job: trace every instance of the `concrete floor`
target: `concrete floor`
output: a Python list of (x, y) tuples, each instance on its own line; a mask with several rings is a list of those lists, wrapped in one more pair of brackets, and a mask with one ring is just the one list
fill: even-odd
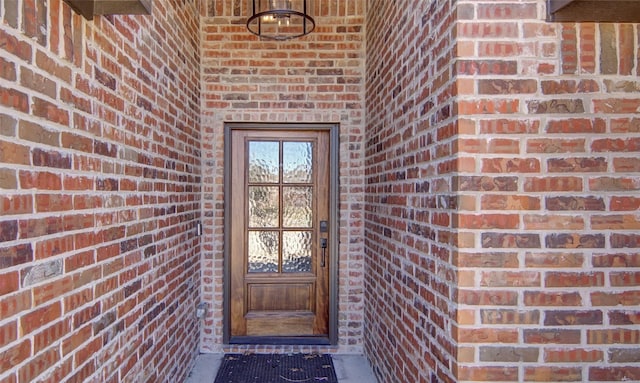
[[(339, 354), (334, 354), (332, 357), (336, 373), (339, 383), (375, 383), (377, 382), (372, 372), (370, 364), (365, 357), (361, 355)], [(223, 354), (201, 354), (196, 358), (196, 363), (185, 383), (213, 383), (216, 374), (222, 360)]]

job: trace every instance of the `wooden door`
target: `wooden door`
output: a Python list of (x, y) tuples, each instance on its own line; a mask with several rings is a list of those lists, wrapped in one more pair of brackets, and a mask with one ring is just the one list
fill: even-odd
[(330, 133), (322, 130), (239, 130), (231, 130), (230, 183), (230, 198), (227, 228), (230, 232), (229, 240), (230, 316), (230, 342), (235, 343), (259, 343), (268, 338), (327, 338), (329, 334), (329, 247)]

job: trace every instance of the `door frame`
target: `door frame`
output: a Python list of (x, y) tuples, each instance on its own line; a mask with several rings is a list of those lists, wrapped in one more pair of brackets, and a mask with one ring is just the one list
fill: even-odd
[[(339, 231), (339, 124), (335, 123), (260, 123), (224, 122), (224, 234), (223, 297), (223, 344), (269, 344), (292, 345), (338, 345), (338, 301)], [(231, 206), (231, 133), (238, 130), (266, 130), (305, 131), (311, 130), (328, 132), (330, 136), (329, 171), (330, 182), (329, 193), (329, 239), (328, 248), (331, 255), (329, 262), (329, 331), (328, 338), (316, 337), (231, 337), (231, 324), (230, 320), (231, 306), (231, 254), (229, 245), (231, 234), (230, 226)]]

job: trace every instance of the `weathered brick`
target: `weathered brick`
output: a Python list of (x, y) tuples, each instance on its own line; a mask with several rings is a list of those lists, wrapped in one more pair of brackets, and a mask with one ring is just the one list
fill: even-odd
[(547, 197), (545, 200), (545, 204), (547, 209), (555, 211), (605, 211), (605, 202), (604, 198), (595, 196), (588, 196), (584, 197), (576, 196), (560, 196), (556, 197)]
[(509, 309), (483, 309), (480, 311), (481, 319), (481, 323), (487, 325), (506, 325), (510, 324), (529, 325), (535, 325), (539, 324), (540, 318), (540, 312), (537, 310), (533, 310), (521, 311)]
[(545, 278), (545, 286), (550, 287), (595, 287), (604, 286), (605, 280), (604, 273), (600, 272), (572, 272), (547, 272)]
[(20, 274), (21, 278), (21, 285), (26, 287), (31, 286), (62, 275), (63, 271), (63, 264), (61, 259), (54, 259), (56, 260), (49, 261), (45, 263), (41, 263), (22, 269)]
[(583, 377), (581, 367), (565, 367), (543, 366), (536, 366), (534, 367), (525, 367), (524, 376), (524, 381), (533, 381), (548, 382), (552, 381), (557, 382), (581, 382)]
[(630, 291), (616, 292), (591, 292), (591, 301), (593, 306), (632, 306), (640, 304), (640, 294), (635, 290), (628, 290)]
[(540, 248), (541, 245), (539, 235), (535, 234), (504, 233), (503, 233), (482, 233), (482, 248)]
[(555, 99), (551, 100), (533, 100), (527, 102), (527, 107), (531, 114), (557, 114), (561, 113), (564, 114), (569, 113), (576, 114), (585, 112), (585, 109), (582, 100), (570, 99)]
[(0, 140), (0, 161), (7, 164), (26, 165), (30, 165), (30, 159), (29, 148), (25, 146), (11, 142), (8, 142)]
[(640, 350), (636, 349), (622, 348), (613, 348), (608, 350), (608, 360), (613, 363), (636, 363), (640, 362)]
[(567, 234), (561, 233), (559, 234), (550, 234), (545, 237), (545, 247), (550, 248), (605, 248), (605, 237), (601, 234), (587, 234), (583, 235), (573, 234)]
[(539, 348), (530, 347), (499, 347), (483, 346), (480, 347), (479, 360), (482, 362), (522, 362), (529, 363), (538, 361)]
[(489, 94), (493, 95), (512, 94), (534, 94), (537, 90), (537, 81), (532, 79), (514, 80), (490, 79), (492, 80), (478, 80), (478, 90), (479, 94)]
[(582, 306), (582, 298), (578, 292), (568, 292), (524, 291), (524, 304), (528, 306)]
[(580, 330), (556, 328), (544, 328), (542, 329), (525, 329), (523, 334), (525, 343), (530, 344), (580, 344), (581, 340)]

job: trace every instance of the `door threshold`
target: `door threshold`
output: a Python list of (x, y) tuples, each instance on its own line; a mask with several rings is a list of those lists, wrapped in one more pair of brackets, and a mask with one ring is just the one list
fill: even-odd
[(229, 344), (262, 345), (331, 345), (330, 339), (326, 336), (289, 336), (285, 337), (265, 336), (234, 336), (229, 339)]

